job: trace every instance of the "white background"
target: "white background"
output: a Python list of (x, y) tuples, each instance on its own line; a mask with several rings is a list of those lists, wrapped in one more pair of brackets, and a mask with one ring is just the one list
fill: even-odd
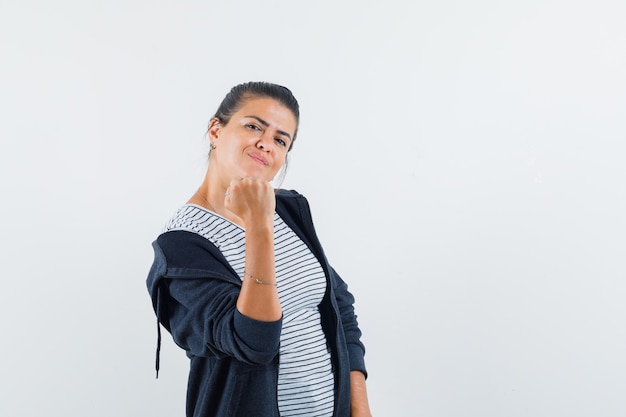
[(161, 378), (154, 380), (156, 325), (144, 281), (152, 260), (151, 244), (169, 215), (195, 191), (205, 173), (207, 145), (203, 136), (208, 121), (229, 88), (242, 81), (265, 80), (289, 86), (301, 103), (301, 128), (284, 185), (308, 196), (320, 236), (330, 259), (354, 291), (368, 356), (370, 401), (376, 416), (626, 416), (626, 219), (626, 145), (626, 2), (620, 0), (440, 1), (54, 1), (0, 0), (0, 102), (1, 266), (0, 315), (2, 322), (0, 416), (183, 416), (188, 360), (164, 333)]

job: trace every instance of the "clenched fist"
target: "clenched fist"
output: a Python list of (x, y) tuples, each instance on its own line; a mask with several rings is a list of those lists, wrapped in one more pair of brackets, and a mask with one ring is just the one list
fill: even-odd
[(273, 225), (273, 216), (276, 204), (274, 189), (268, 181), (263, 180), (250, 177), (246, 177), (236, 180), (232, 180), (227, 190), (224, 201), (224, 207), (240, 218), (244, 223), (246, 228), (252, 225), (263, 225), (261, 224)]

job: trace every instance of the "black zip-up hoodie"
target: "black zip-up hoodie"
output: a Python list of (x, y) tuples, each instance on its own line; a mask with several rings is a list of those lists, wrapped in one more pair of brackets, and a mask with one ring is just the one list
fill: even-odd
[[(266, 417), (279, 416), (277, 401), (277, 386), (279, 355), (279, 344), (282, 321), (262, 322), (243, 316), (235, 307), (241, 284), (241, 280), (217, 248), (204, 237), (189, 231), (169, 231), (160, 235), (153, 244), (155, 258), (147, 280), (147, 284), (157, 319), (171, 334), (176, 344), (185, 350), (191, 362), (187, 395), (187, 416), (200, 417)], [(345, 283), (328, 263), (314, 229), (309, 206), (304, 196), (295, 191), (279, 190), (276, 195), (276, 212), (306, 244), (321, 264), (327, 280), (327, 290), (319, 307), (323, 330), (330, 348), (335, 379), (335, 417), (346, 417), (350, 416), (350, 371), (357, 370), (367, 375), (364, 362), (365, 349), (360, 340), (361, 334), (353, 307), (354, 300)], [(159, 366), (160, 331), (159, 327), (157, 354), (157, 373)]]

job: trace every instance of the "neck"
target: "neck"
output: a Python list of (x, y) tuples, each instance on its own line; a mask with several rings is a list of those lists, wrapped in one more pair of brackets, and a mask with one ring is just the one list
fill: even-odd
[(188, 201), (188, 204), (195, 204), (203, 207), (241, 226), (244, 224), (239, 217), (234, 214), (224, 206), (225, 193), (230, 183), (226, 183), (218, 180), (216, 175), (210, 176), (208, 170), (203, 182), (196, 192), (192, 196)]

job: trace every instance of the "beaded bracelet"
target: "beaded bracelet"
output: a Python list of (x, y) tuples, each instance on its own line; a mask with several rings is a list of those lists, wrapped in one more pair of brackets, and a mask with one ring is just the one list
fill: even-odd
[(253, 280), (258, 284), (267, 285), (271, 285), (275, 286), (278, 285), (274, 282), (267, 282), (257, 278), (252, 275), (253, 274), (247, 273), (248, 277)]

